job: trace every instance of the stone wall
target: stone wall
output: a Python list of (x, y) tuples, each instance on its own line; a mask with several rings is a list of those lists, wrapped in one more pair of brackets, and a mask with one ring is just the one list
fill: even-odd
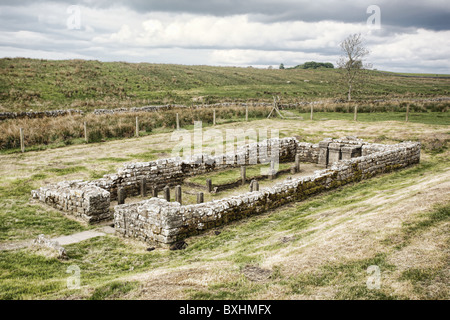
[[(127, 164), (118, 170), (117, 174), (106, 175), (101, 179), (89, 182), (89, 184), (102, 188), (110, 192), (111, 196), (111, 200), (117, 200), (117, 188), (123, 188), (128, 196), (135, 196), (140, 194), (140, 188), (141, 180), (145, 178), (147, 190), (153, 188), (162, 189), (165, 185), (174, 186), (182, 183), (185, 178), (197, 175), (201, 175), (209, 172), (238, 167), (252, 164), (269, 163), (272, 158), (272, 149), (277, 150), (280, 163), (294, 161), (298, 142), (295, 138), (284, 138), (282, 139), (272, 139), (266, 140), (260, 143), (254, 143), (239, 147), (235, 153), (216, 156), (211, 156), (206, 154), (196, 155), (186, 159), (176, 158), (161, 159), (156, 161), (132, 163)], [(313, 148), (305, 146), (304, 159), (313, 159)]]
[(297, 145), (296, 153), (300, 156), (300, 161), (305, 162), (312, 163), (316, 163), (317, 165), (319, 158), (319, 150), (320, 152), (319, 144), (315, 144), (304, 142), (298, 142)]
[(79, 110), (69, 109), (65, 110), (61, 110), (39, 111), (17, 112), (0, 112), (0, 120), (12, 119), (33, 118), (55, 117), (64, 116), (75, 114), (83, 114), (83, 112)]
[(79, 180), (74, 181), (62, 182), (44, 187), (32, 191), (32, 197), (46, 204), (59, 210), (81, 219), (89, 223), (94, 223), (113, 218), (110, 210), (110, 193), (103, 189), (86, 183)]
[[(242, 107), (270, 107), (274, 104), (265, 102), (245, 103), (238, 103), (222, 102), (224, 103), (206, 104), (182, 105), (152, 105), (140, 107), (125, 108), (107, 109), (95, 109), (93, 114), (108, 114), (125, 113), (148, 112), (154, 112), (170, 110), (177, 109), (189, 109), (212, 108), (231, 107), (235, 106)], [(301, 105), (309, 104), (311, 102), (305, 102), (301, 103), (279, 104), (279, 109), (290, 109), (295, 108)]]
[[(150, 242), (156, 242), (163, 246), (172, 244), (189, 236), (197, 234), (207, 229), (219, 226), (228, 222), (264, 212), (290, 202), (302, 200), (312, 195), (353, 182), (369, 178), (375, 175), (406, 167), (419, 162), (420, 158), (420, 143), (407, 142), (385, 147), (380, 151), (345, 160), (339, 160), (333, 163), (330, 168), (318, 171), (313, 176), (287, 180), (277, 184), (270, 188), (266, 188), (259, 191), (245, 193), (237, 196), (200, 204), (183, 206), (176, 202), (169, 203), (163, 199), (153, 198), (137, 203), (116, 206), (114, 210), (114, 221), (117, 232), (124, 236)], [(335, 144), (342, 145), (341, 148), (358, 148), (360, 140), (351, 143), (346, 140), (330, 140), (328, 144)], [(380, 147), (364, 144), (360, 148), (367, 151), (372, 151)], [(304, 150), (313, 149), (313, 146), (304, 145)], [(318, 154), (316, 146), (313, 154)]]
[(118, 232), (128, 236), (168, 244), (211, 227), (277, 207), (287, 202), (300, 200), (312, 194), (347, 183), (369, 178), (374, 175), (405, 167), (420, 161), (420, 144), (409, 142), (393, 145), (370, 144), (353, 137), (342, 139), (327, 139), (317, 144), (299, 142), (294, 138), (272, 139), (239, 147), (235, 153), (212, 157), (208, 155), (196, 155), (187, 159), (172, 158), (146, 162), (126, 164), (114, 174), (92, 181), (75, 180), (51, 185), (32, 191), (32, 197), (59, 210), (93, 223), (112, 218), (110, 210), (110, 201), (117, 199), (117, 192), (120, 187), (130, 196), (140, 195), (141, 180), (145, 178), (147, 190), (153, 187), (161, 189), (166, 185), (174, 186), (182, 183), (185, 178), (210, 172), (245, 165), (269, 163), (275, 151), (278, 155), (280, 162), (292, 162), (298, 153), (302, 162), (320, 163), (325, 158), (324, 166), (328, 168), (317, 172), (314, 176), (295, 180), (287, 180), (269, 189), (193, 206), (182, 206), (176, 203), (165, 203), (155, 198), (135, 204), (116, 206), (114, 218)]
[(210, 172), (245, 165), (263, 163), (269, 163), (272, 156), (272, 150), (276, 150), (281, 162), (294, 161), (298, 141), (294, 138), (285, 138), (283, 139), (271, 139), (243, 146), (237, 149), (236, 153), (228, 154), (212, 157), (208, 155), (195, 155), (187, 159), (175, 158), (162, 159), (148, 162), (130, 163), (125, 165), (115, 174), (105, 175), (103, 178), (91, 181), (74, 180), (51, 185), (32, 191), (33, 198), (69, 214), (79, 217), (91, 223), (97, 222), (112, 217), (109, 211), (109, 202), (117, 200), (118, 188), (123, 189), (127, 196), (136, 196), (140, 194), (141, 180), (145, 178), (147, 190), (154, 188), (161, 189), (167, 185), (174, 186), (182, 183), (185, 178)]

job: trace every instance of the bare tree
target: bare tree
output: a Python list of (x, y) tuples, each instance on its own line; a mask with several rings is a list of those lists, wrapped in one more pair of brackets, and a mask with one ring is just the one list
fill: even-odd
[(367, 75), (366, 70), (372, 66), (369, 64), (364, 64), (363, 59), (369, 54), (369, 50), (364, 45), (364, 41), (360, 34), (352, 34), (347, 37), (340, 45), (343, 54), (336, 63), (341, 71), (343, 81), (348, 88), (348, 101), (351, 101), (351, 95), (355, 87), (361, 83)]

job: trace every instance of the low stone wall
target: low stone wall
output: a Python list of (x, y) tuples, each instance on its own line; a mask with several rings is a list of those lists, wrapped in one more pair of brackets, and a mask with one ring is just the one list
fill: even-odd
[(298, 141), (294, 138), (285, 138), (283, 139), (271, 139), (258, 143), (249, 144), (238, 148), (236, 153), (212, 157), (207, 155), (196, 155), (187, 159), (175, 158), (164, 159), (148, 162), (143, 162), (126, 164), (115, 174), (105, 175), (103, 178), (91, 181), (74, 180), (51, 185), (32, 191), (32, 197), (42, 202), (62, 211), (81, 218), (91, 224), (112, 217), (109, 211), (110, 201), (118, 200), (118, 188), (122, 188), (127, 196), (136, 196), (140, 194), (141, 180), (145, 178), (147, 190), (154, 188), (161, 189), (167, 185), (174, 186), (182, 183), (185, 178), (214, 171), (246, 165), (271, 162), (272, 150), (276, 150), (280, 161), (294, 161)]
[[(420, 158), (420, 143), (407, 142), (385, 147), (380, 151), (347, 160), (338, 160), (328, 169), (318, 171), (313, 176), (287, 180), (272, 187), (232, 197), (201, 204), (183, 206), (176, 202), (170, 203), (162, 199), (154, 198), (137, 203), (116, 206), (114, 210), (114, 221), (117, 232), (124, 236), (150, 242), (156, 242), (164, 246), (172, 244), (189, 236), (197, 234), (207, 229), (219, 226), (228, 222), (264, 212), (290, 202), (302, 200), (314, 194), (356, 181), (369, 178), (375, 175), (406, 167), (419, 162)], [(345, 144), (341, 147), (351, 147), (352, 143), (345, 145), (347, 141), (331, 140), (328, 143)], [(366, 151), (373, 150), (376, 146), (366, 146)], [(356, 141), (355, 146), (361, 141)]]
[(300, 161), (304, 162), (313, 163), (317, 164), (319, 159), (319, 150), (320, 152), (319, 144), (315, 144), (304, 142), (298, 142), (297, 144), (296, 155), (297, 153), (300, 157)]
[[(107, 109), (95, 109), (93, 113), (96, 114), (108, 114), (125, 113), (148, 112), (154, 112), (170, 110), (177, 109), (191, 109), (210, 108), (233, 107), (231, 106), (244, 107), (271, 107), (274, 105), (271, 103), (262, 102), (248, 103), (237, 103), (223, 102), (225, 103), (205, 104), (183, 105), (152, 105), (140, 107), (125, 108)], [(301, 103), (279, 104), (279, 109), (290, 109), (295, 108), (301, 105), (309, 104), (312, 102), (305, 102)]]
[[(272, 139), (239, 147), (235, 153), (213, 157), (206, 155), (196, 155), (188, 159), (172, 158), (140, 163), (125, 164), (117, 173), (92, 181), (74, 180), (44, 187), (31, 191), (34, 198), (57, 209), (92, 223), (112, 218), (110, 210), (110, 201), (117, 199), (117, 191), (121, 187), (128, 196), (140, 195), (141, 182), (145, 178), (147, 189), (182, 184), (185, 178), (206, 173), (240, 166), (270, 162), (273, 152), (277, 152), (280, 162), (294, 161), (296, 155), (300, 155), (300, 162), (323, 163), (328, 169), (318, 171), (315, 176), (294, 180), (288, 180), (268, 190), (250, 193), (227, 199), (191, 206), (183, 206), (171, 203), (155, 209), (155, 201), (160, 204), (162, 200), (154, 199), (148, 200), (152, 209), (147, 208), (147, 201), (131, 205), (116, 206), (114, 219), (119, 232), (126, 236), (136, 237), (168, 244), (211, 227), (279, 206), (287, 202), (300, 200), (309, 195), (350, 182), (368, 178), (376, 174), (398, 169), (418, 162), (420, 158), (420, 144), (411, 142), (393, 145), (370, 144), (350, 136), (344, 139), (327, 139), (317, 144), (299, 142), (294, 138)], [(165, 213), (164, 208), (170, 208), (169, 212), (176, 211), (183, 221), (181, 226), (170, 224), (172, 220), (180, 221), (171, 214)]]
[(75, 114), (83, 114), (83, 112), (79, 110), (72, 109), (68, 109), (66, 110), (61, 110), (39, 111), (17, 112), (0, 112), (0, 120), (12, 119), (33, 118), (56, 117), (65, 116)]
[(112, 214), (110, 211), (110, 193), (103, 189), (83, 182), (79, 180), (63, 182), (53, 185), (51, 185), (32, 191), (32, 197), (42, 202), (59, 210), (81, 219), (89, 223), (95, 223), (104, 220), (112, 219)]
[[(284, 138), (282, 139), (271, 139), (258, 143), (249, 144), (238, 148), (236, 153), (215, 156), (205, 155), (195, 155), (187, 159), (175, 158), (161, 159), (156, 161), (132, 163), (124, 165), (116, 174), (106, 175), (101, 179), (89, 182), (89, 184), (97, 186), (110, 192), (111, 196), (111, 200), (117, 200), (117, 192), (118, 188), (124, 189), (127, 195), (132, 196), (140, 195), (140, 186), (142, 178), (146, 178), (146, 186), (148, 190), (154, 188), (161, 189), (167, 185), (174, 186), (182, 183), (185, 178), (210, 172), (254, 164), (269, 163), (272, 158), (272, 150), (277, 150), (278, 156), (280, 162), (287, 162), (294, 161), (298, 142), (295, 138)], [(313, 151), (304, 151), (305, 159), (313, 159)]]

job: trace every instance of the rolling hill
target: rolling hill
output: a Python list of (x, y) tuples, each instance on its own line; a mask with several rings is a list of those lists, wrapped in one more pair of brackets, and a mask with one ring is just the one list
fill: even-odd
[[(266, 69), (231, 67), (172, 65), (143, 63), (107, 62), (76, 60), (46, 60), (19, 58), (2, 58), (0, 62), (0, 111), (48, 110), (70, 108), (85, 110), (92, 110), (96, 108), (113, 108), (123, 106), (139, 106), (151, 104), (165, 104), (169, 103), (190, 104), (196, 101), (211, 103), (222, 101), (271, 101), (274, 94), (280, 95), (284, 101), (294, 101), (328, 99), (344, 99), (346, 92), (345, 87), (339, 84), (339, 70), (335, 69)], [(450, 95), (450, 79), (446, 78), (407, 77), (378, 71), (370, 71), (370, 77), (362, 88), (354, 95), (355, 99), (376, 99), (433, 97)]]

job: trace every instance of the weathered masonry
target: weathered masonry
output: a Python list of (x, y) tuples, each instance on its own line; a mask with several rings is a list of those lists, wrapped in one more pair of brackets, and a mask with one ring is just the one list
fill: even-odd
[[(405, 142), (394, 145), (371, 144), (352, 137), (341, 139), (327, 139), (317, 144), (301, 142), (294, 138), (271, 139), (241, 147), (235, 153), (214, 157), (203, 155), (197, 155), (189, 159), (172, 158), (142, 163), (127, 164), (114, 175), (107, 175), (95, 181), (73, 181), (45, 187), (32, 191), (33, 197), (58, 209), (80, 217), (91, 223), (114, 217), (116, 232), (124, 236), (166, 246), (210, 228), (219, 226), (228, 222), (264, 212), (290, 202), (303, 200), (311, 195), (347, 184), (369, 178), (375, 175), (403, 168), (420, 162), (420, 142)], [(117, 199), (117, 189), (126, 190), (129, 195), (138, 195), (144, 182), (146, 188), (162, 188), (167, 185), (174, 186), (180, 184), (186, 177), (243, 165), (269, 163), (274, 155), (279, 155), (279, 162), (292, 162), (298, 154), (300, 161), (324, 165), (324, 169), (315, 172), (313, 176), (285, 180), (271, 187), (201, 204), (185, 205), (155, 197), (133, 204), (116, 205), (112, 214), (109, 209), (110, 201)]]

